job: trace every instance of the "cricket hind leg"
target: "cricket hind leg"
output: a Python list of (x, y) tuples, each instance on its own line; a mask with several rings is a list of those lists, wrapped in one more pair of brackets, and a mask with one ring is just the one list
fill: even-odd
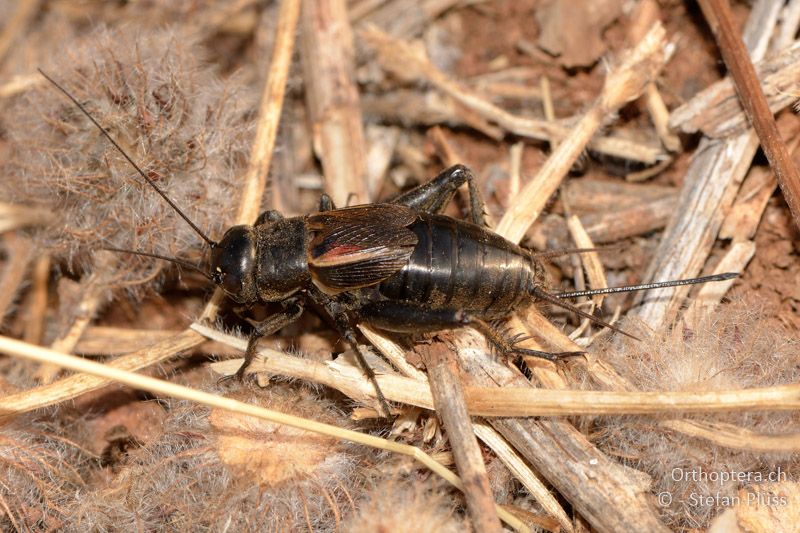
[(475, 224), (487, 227), (485, 216), (485, 202), (476, 184), (474, 175), (468, 167), (459, 164), (449, 167), (429, 181), (394, 198), (391, 203), (403, 205), (422, 212), (436, 214), (442, 212), (452, 199), (460, 186), (466, 182), (468, 185), (470, 205), (470, 221)]
[(296, 321), (302, 314), (304, 310), (303, 302), (299, 300), (293, 300), (286, 302), (285, 307), (282, 311), (272, 315), (265, 320), (255, 325), (255, 327), (248, 340), (248, 344), (244, 356), (244, 361), (240, 367), (234, 375), (220, 378), (220, 383), (233, 379), (239, 382), (243, 382), (246, 371), (251, 364), (255, 357), (258, 341), (263, 337), (271, 335), (281, 329)]
[(365, 322), (379, 329), (400, 333), (417, 333), (432, 332), (466, 326), (471, 326), (478, 330), (501, 354), (508, 356), (533, 356), (553, 361), (557, 361), (564, 358), (583, 354), (585, 352), (558, 352), (554, 353), (519, 347), (517, 343), (523, 339), (516, 337), (510, 338), (497, 328), (471, 313), (452, 309), (430, 309), (418, 304), (407, 302), (381, 301), (368, 304), (359, 310), (359, 316)]

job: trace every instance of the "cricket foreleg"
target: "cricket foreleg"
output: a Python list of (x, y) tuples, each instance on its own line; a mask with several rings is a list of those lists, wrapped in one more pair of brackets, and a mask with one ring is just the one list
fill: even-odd
[(271, 316), (265, 320), (255, 325), (254, 329), (249, 338), (247, 347), (245, 352), (244, 361), (240, 367), (234, 375), (222, 379), (233, 378), (242, 383), (246, 371), (255, 357), (258, 341), (263, 337), (268, 336), (274, 333), (297, 320), (302, 314), (304, 310), (304, 306), (302, 302), (298, 300), (293, 300), (287, 303), (284, 310)]
[(391, 203), (400, 204), (422, 212), (431, 213), (441, 213), (452, 199), (459, 187), (464, 183), (468, 184), (470, 203), (470, 220), (474, 223), (486, 227), (485, 216), (485, 203), (476, 184), (472, 171), (464, 165), (455, 165), (446, 169), (431, 180), (394, 198)]

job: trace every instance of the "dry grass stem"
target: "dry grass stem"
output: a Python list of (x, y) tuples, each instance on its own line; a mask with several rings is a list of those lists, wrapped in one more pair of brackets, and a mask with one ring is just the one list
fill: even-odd
[[(103, 272), (114, 269), (119, 256), (109, 252), (99, 252), (95, 254), (96, 259), (94, 271), (83, 285), (83, 294), (72, 315), (73, 320), (64, 333), (51, 343), (51, 349), (64, 353), (72, 353), (79, 340), (97, 313), (105, 299), (107, 288), (99, 280)], [(34, 372), (33, 376), (39, 383), (46, 384), (52, 382), (60, 371), (60, 367), (49, 365), (42, 365)]]
[[(702, 316), (713, 312), (720, 303), (722, 299), (733, 284), (734, 280), (727, 281), (704, 285), (700, 288), (695, 297), (693, 303), (683, 316), (684, 323), (692, 324)], [(743, 241), (734, 243), (716, 267), (713, 274), (721, 274), (727, 272), (742, 272), (754, 255), (756, 250), (755, 244), (751, 241)]]
[(321, 161), (325, 180), (325, 188), (338, 206), (346, 205), (350, 195), (356, 195), (351, 204), (369, 203), (371, 195), (366, 180), (365, 166), (366, 149), (359, 97), (355, 77), (355, 54), (351, 29), (345, 0), (320, 0), (312, 2), (303, 2), (301, 24), (302, 60), (304, 69), (305, 97), (311, 124), (314, 148)]
[(546, 512), (556, 519), (561, 527), (567, 532), (573, 531), (572, 523), (561, 505), (533, 471), (500, 434), (489, 425), (481, 421), (475, 421), (473, 425), (473, 429), (478, 438), (486, 444), (538, 502)]
[[(379, 50), (382, 65), (389, 70), (396, 70), (401, 67), (403, 72), (394, 72), (406, 78), (413, 77), (426, 80), (465, 106), (510, 132), (520, 136), (553, 142), (569, 135), (569, 128), (543, 120), (532, 119), (516, 116), (501, 109), (452, 79), (434, 66), (416, 50), (406, 43), (392, 38), (374, 27), (369, 27), (361, 32), (361, 36), (370, 44)], [(653, 164), (664, 156), (660, 148), (616, 138), (601, 137), (593, 140), (590, 145), (592, 149), (611, 156)]]
[[(17, 393), (7, 395), (0, 399), (0, 418), (16, 415), (63, 402), (108, 385), (112, 381), (94, 375), (76, 374), (56, 381), (52, 383)], [(105, 366), (126, 371), (134, 371), (148, 367), (171, 358), (183, 351), (192, 349), (205, 341), (204, 337), (189, 329), (172, 337), (149, 348), (119, 357)]]
[[(643, 99), (656, 131), (664, 147), (670, 152), (678, 152), (681, 147), (680, 139), (669, 130), (669, 112), (654, 81), (650, 81), (643, 95)], [(627, 37), (628, 43), (635, 43), (642, 39), (651, 25), (660, 19), (660, 9), (656, 0), (645, 0), (638, 3), (630, 17), (631, 21)]]
[(288, 76), (294, 51), (295, 37), (300, 8), (300, 0), (281, 0), (273, 52), (269, 64), (269, 71), (262, 95), (258, 115), (258, 121), (251, 152), (248, 170), (244, 179), (238, 213), (236, 219), (236, 224), (252, 224), (258, 216), (262, 198), (265, 190), (282, 111)]
[(759, 434), (741, 427), (730, 424), (719, 422), (691, 420), (664, 420), (660, 425), (687, 436), (704, 439), (723, 447), (753, 452), (776, 453), (800, 453), (800, 434), (770, 435)]
[[(800, 385), (786, 385), (774, 387), (700, 392), (639, 392), (589, 391), (558, 389), (535, 389), (528, 386), (520, 387), (516, 378), (513, 383), (502, 387), (465, 386), (466, 405), (472, 415), (492, 417), (557, 416), (616, 414), (655, 414), (691, 412), (704, 413), (746, 410), (780, 411), (797, 409), (800, 405)], [(374, 388), (356, 365), (335, 360), (323, 363), (288, 355), (280, 351), (262, 348), (248, 371), (253, 373), (262, 372), (305, 380), (335, 388), (354, 400), (369, 402), (375, 398)], [(379, 374), (377, 380), (388, 400), (433, 410), (433, 400), (427, 382), (391, 374)], [(244, 351), (247, 341), (195, 323), (192, 328), (211, 339)], [(211, 368), (222, 375), (232, 375), (241, 365), (242, 359), (232, 359), (211, 364)], [(486, 362), (487, 368), (496, 368), (494, 364)]]
[(427, 381), (427, 375), (408, 363), (406, 359), (406, 353), (402, 348), (390, 339), (380, 332), (364, 324), (359, 324), (358, 328), (376, 349), (377, 349), (405, 376), (420, 381)]
[(665, 29), (657, 23), (636, 47), (625, 54), (620, 63), (609, 72), (602, 92), (593, 105), (564, 139), (560, 140), (558, 146), (540, 169), (536, 176), (527, 183), (514, 203), (510, 205), (497, 227), (497, 233), (514, 242), (519, 242), (539, 215), (550, 197), (556, 190), (589, 141), (602, 125), (624, 104), (640, 95), (649, 80), (659, 72), (666, 60)]
[[(369, 435), (289, 415), (169, 382), (43, 348), (5, 337), (0, 337), (0, 351), (16, 357), (48, 364), (54, 364), (87, 375), (124, 384), (139, 390), (143, 390), (156, 394), (171, 397), (254, 417), (299, 429), (405, 455), (415, 459), (454, 486), (463, 491), (463, 485), (460, 479), (448, 469), (434, 460), (418, 448)], [(527, 527), (506, 511), (498, 508), (497, 512), (505, 522), (520, 531), (527, 531)], [(8, 414), (0, 410), (3, 415)]]
[(25, 92), (30, 88), (42, 84), (44, 81), (40, 75), (36, 74), (22, 75), (13, 76), (10, 81), (0, 85), (0, 98), (9, 98)]

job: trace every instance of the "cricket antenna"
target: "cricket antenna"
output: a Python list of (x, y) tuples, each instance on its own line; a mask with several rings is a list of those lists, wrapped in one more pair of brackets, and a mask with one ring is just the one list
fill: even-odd
[(738, 277), (739, 273), (724, 273), (715, 275), (677, 280), (635, 285), (612, 287), (597, 289), (556, 293), (552, 295), (559, 299), (574, 298), (596, 295), (639, 291), (660, 288), (705, 283), (709, 282), (729, 280)]
[(112, 247), (103, 247), (99, 249), (119, 253), (126, 253), (136, 255), (164, 260), (180, 266), (197, 272), (201, 274), (209, 280), (213, 282), (213, 278), (209, 273), (190, 263), (176, 258), (150, 253)]
[[(148, 177), (145, 173), (128, 155), (115, 140), (97, 121), (79, 101), (75, 97), (40, 68), (37, 69), (39, 73), (72, 101), (78, 108), (100, 131), (142, 177), (172, 208), (211, 248), (216, 247), (217, 243), (209, 238), (198, 226), (191, 221), (152, 179)], [(141, 255), (148, 255), (138, 252), (129, 252)], [(160, 257), (169, 261), (171, 259)]]

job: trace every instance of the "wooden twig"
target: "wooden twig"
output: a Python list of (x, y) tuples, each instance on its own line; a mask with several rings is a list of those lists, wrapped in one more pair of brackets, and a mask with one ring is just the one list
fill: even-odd
[(353, 39), (345, 0), (317, 0), (303, 2), (301, 28), (306, 103), (311, 121), (314, 148), (322, 163), (326, 191), (331, 195), (337, 206), (345, 206), (351, 194), (356, 196), (352, 203), (368, 203), (372, 191), (368, 191), (365, 173), (365, 159), (366, 151), (358, 91), (355, 78), (355, 64)]
[[(758, 142), (751, 131), (738, 136), (716, 141), (705, 140), (701, 142), (683, 180), (684, 185), (671, 221), (667, 227), (642, 281), (656, 281), (694, 277), (699, 274), (713, 246), (726, 211), (734, 199), (739, 184), (750, 165)], [(683, 288), (668, 288), (639, 295), (636, 300), (642, 302), (632, 313), (633, 317), (642, 321), (646, 326), (655, 330), (659, 329), (673, 318), (688, 291)], [(754, 61), (763, 57), (780, 12), (780, 3), (762, 0), (755, 3), (745, 28), (745, 35)]]
[(728, 0), (698, 0), (703, 12), (714, 34), (725, 62), (733, 79), (742, 105), (761, 143), (762, 148), (770, 163), (796, 225), (800, 229), (800, 174), (781, 137), (747, 50), (742, 40), (734, 26)]
[(444, 343), (435, 341), (428, 345), (420, 345), (417, 350), (426, 366), (435, 408), (446, 432), (459, 474), (464, 482), (464, 492), (471, 521), (476, 531), (500, 531), (500, 522), (494, 510), (494, 501), (482, 455), (472, 428), (472, 424), (465, 405), (464, 393), (459, 371), (453, 355)]

